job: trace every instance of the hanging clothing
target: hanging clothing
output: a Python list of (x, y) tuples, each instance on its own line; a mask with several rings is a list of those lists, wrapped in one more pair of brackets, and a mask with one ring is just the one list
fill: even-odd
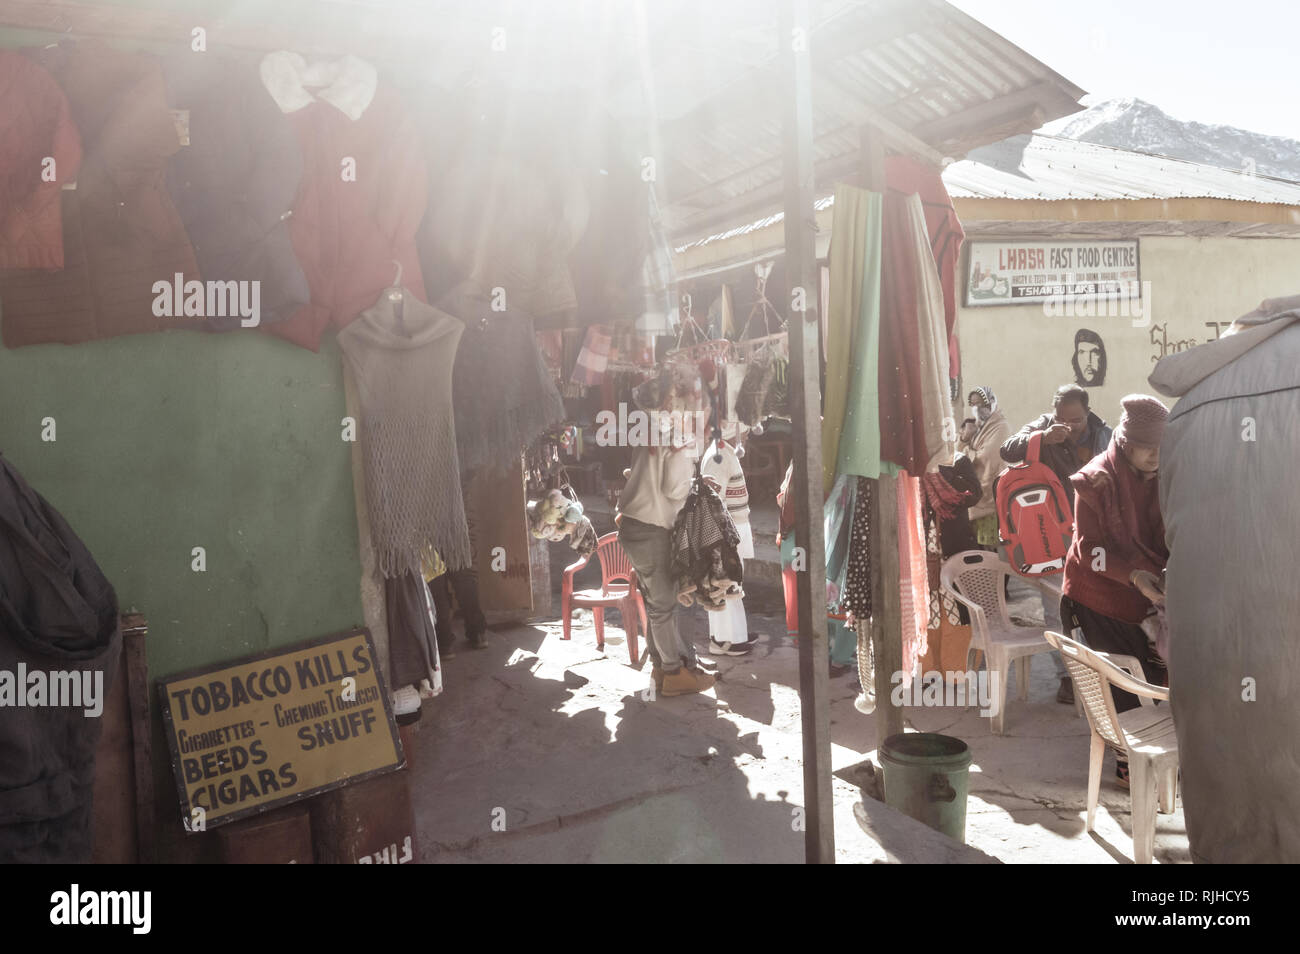
[(61, 196), (64, 185), (76, 182), (82, 158), (81, 140), (65, 94), (48, 71), (28, 57), (14, 51), (0, 49), (0, 269), (60, 269), (64, 264)]
[[(10, 689), (26, 695), (31, 683), (17, 679), (20, 664), (31, 673), (73, 672), (79, 680), (103, 673), (101, 703), (107, 698), (119, 664), (121, 641), (116, 594), (89, 551), (61, 514), (33, 489), (5, 458), (0, 456), (0, 673), (11, 675)], [(18, 704), (13, 697), (5, 699), (0, 720), (0, 863), (85, 863), (91, 861), (92, 811), (96, 749), (104, 720), (86, 715), (89, 707)]]
[(916, 193), (922, 205), (925, 225), (932, 254), (940, 277), (944, 306), (944, 319), (949, 360), (947, 375), (954, 379), (960, 377), (960, 365), (955, 328), (957, 311), (956, 288), (956, 275), (964, 233), (939, 169), (907, 155), (889, 155), (885, 162), (885, 175), (887, 186), (904, 194)]
[(573, 383), (589, 387), (599, 385), (605, 380), (612, 338), (610, 329), (603, 325), (591, 325), (587, 329), (582, 349), (579, 354), (570, 379)]
[(958, 456), (953, 466), (941, 465), (936, 472), (923, 475), (922, 482), (928, 509), (933, 515), (938, 527), (938, 551), (944, 559), (961, 552), (978, 549), (979, 545), (969, 517), (969, 506), (980, 500), (982, 493), (973, 463), (966, 457)]
[(672, 534), (672, 569), (678, 602), (685, 606), (697, 603), (707, 610), (721, 610), (726, 601), (743, 597), (743, 565), (739, 555), (739, 535), (719, 496), (700, 479), (695, 479), (692, 489), (674, 523)]
[(639, 332), (649, 334), (670, 334), (677, 311), (677, 281), (672, 256), (653, 183), (646, 186), (647, 217), (649, 236), (648, 249), (642, 265), (640, 288), (640, 314), (634, 325)]
[(423, 156), (414, 122), (395, 92), (379, 82), (374, 66), (353, 56), (310, 64), (298, 53), (279, 51), (264, 56), (259, 67), (262, 82), (293, 128), (303, 161), (301, 181), (288, 224), (294, 251), (309, 284), (311, 300), (285, 320), (268, 325), (268, 332), (316, 352), (326, 327), (343, 328), (371, 305), (394, 282), (397, 262), (402, 270), (401, 283), (415, 299), (426, 301), (415, 234), (426, 207), (427, 182)]
[[(738, 528), (749, 525), (749, 497), (745, 476), (735, 449), (729, 441), (723, 440), (711, 444), (701, 459), (701, 471), (703, 475), (711, 477), (718, 481), (727, 511)], [(747, 554), (742, 546), (741, 557), (753, 558), (752, 536)], [(721, 460), (714, 459), (720, 456)]]
[[(588, 167), (595, 129), (587, 115), (576, 115), (569, 101), (534, 91), (517, 90), (506, 98), (490, 87), (439, 94), (422, 87), (411, 92), (420, 99), (418, 121), (428, 165), (429, 206), (419, 230), (419, 243), (430, 294), (435, 298), (464, 280), (488, 290), (503, 289), (510, 306), (530, 315), (539, 326), (559, 327), (572, 322), (578, 302), (569, 261), (588, 227), (592, 210), (588, 189), (599, 170)], [(628, 168), (611, 165), (620, 184), (627, 184)], [(602, 320), (631, 317), (631, 313), (604, 313)], [(592, 264), (588, 265), (583, 288), (590, 288)], [(602, 207), (602, 225), (607, 231), (609, 208)], [(555, 136), (555, 129), (573, 130), (573, 135)], [(612, 250), (621, 244), (605, 232)], [(623, 244), (636, 236), (622, 236)]]
[(188, 278), (201, 278), (185, 228), (164, 186), (168, 159), (182, 146), (167, 105), (160, 60), (148, 54), (121, 51), (95, 40), (29, 51), (62, 87), (81, 136), (84, 155), (74, 189), (61, 192), (64, 257), (62, 270), (9, 271), (0, 276), (4, 343), (11, 348), (44, 343), (72, 344), (121, 335), (195, 326), (193, 320), (155, 315), (155, 282), (171, 287), (177, 272)]
[(909, 217), (907, 223), (917, 270), (917, 309), (920, 380), (919, 407), (912, 412), (921, 416), (925, 436), (924, 451), (926, 457), (925, 467), (911, 471), (918, 476), (927, 471), (933, 471), (940, 463), (948, 464), (954, 459), (957, 426), (953, 411), (948, 374), (948, 339), (943, 316), (943, 299), (938, 274), (925, 230), (925, 221), (919, 197), (911, 194), (905, 200)]
[(452, 369), (463, 327), (458, 320), (404, 292), (400, 323), (395, 304), (386, 294), (338, 334), (339, 344), (356, 382), (360, 409), (359, 432), (363, 457), (371, 537), (381, 571), (386, 578), (420, 573), (420, 554), (431, 545), (452, 570), (468, 567), (472, 558), (462, 492), (452, 400)]
[(439, 299), (436, 307), (460, 320), (465, 327), (456, 353), (453, 404), (461, 469), (500, 473), (518, 466), (521, 453), (549, 428), (565, 420), (564, 404), (536, 343), (531, 316), (518, 309), (492, 310), (493, 298), (468, 281), (457, 286)]
[(905, 683), (909, 681), (918, 661), (926, 652), (930, 615), (928, 572), (919, 478), (901, 472), (897, 477), (898, 537), (901, 594), (902, 648), (902, 665)]
[(823, 488), (828, 494), (838, 472), (875, 478), (880, 474), (880, 431), (879, 376), (882, 198), (879, 194), (845, 185), (836, 185), (833, 233), (830, 255), (830, 288), (827, 306), (826, 379), (822, 430)]
[(421, 680), (428, 680), (435, 696), (443, 691), (443, 681), (436, 635), (436, 616), (428, 587), (421, 573), (403, 573), (399, 576), (384, 580), (387, 626), (389, 635), (390, 689), (394, 690), (407, 686), (419, 686)]
[[(167, 188), (187, 231), (204, 280), (258, 282), (262, 325), (289, 318), (310, 300), (310, 289), (290, 239), (289, 221), (301, 180), (303, 159), (293, 127), (263, 86), (256, 71), (243, 62), (213, 53), (197, 55), (187, 50), (163, 60), (168, 106), (187, 115), (189, 142), (172, 157), (167, 169)], [(223, 330), (241, 327), (239, 316), (208, 317), (208, 326)]]
[(921, 263), (916, 257), (910, 205), (904, 197), (891, 193), (883, 198), (882, 261), (879, 372), (881, 457), (913, 473), (923, 473), (930, 458), (927, 448), (927, 430), (921, 405), (923, 389), (921, 369), (918, 307)]
[(862, 477), (856, 477), (856, 492), (850, 531), (849, 556), (845, 572), (844, 594), (841, 606), (844, 612), (850, 613), (864, 626), (872, 615), (872, 604), (871, 513), (877, 485), (875, 480)]

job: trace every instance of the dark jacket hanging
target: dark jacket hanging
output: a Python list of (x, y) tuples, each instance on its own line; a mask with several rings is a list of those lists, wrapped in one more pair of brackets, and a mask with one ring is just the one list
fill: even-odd
[[(258, 282), (260, 286), (260, 322), (266, 324), (285, 319), (311, 298), (306, 278), (293, 252), (288, 223), (301, 178), (302, 155), (291, 125), (259, 80), (256, 64), (210, 53), (199, 55), (188, 51), (168, 57), (163, 63), (169, 106), (187, 113), (189, 142), (172, 157), (167, 170), (167, 189), (183, 221), (205, 280)], [(239, 317), (209, 317), (210, 326), (222, 329), (240, 327)]]
[(562, 400), (537, 345), (531, 317), (518, 309), (492, 310), (493, 296), (469, 283), (462, 283), (438, 301), (437, 307), (461, 320), (465, 326), (456, 354), (453, 382), (455, 425), (461, 471), (501, 471), (518, 466), (521, 453), (549, 427), (565, 419)]
[[(116, 594), (90, 553), (59, 512), (40, 496), (5, 458), (0, 455), (0, 674), (17, 674), (21, 664), (27, 672), (103, 672), (101, 705), (115, 676), (121, 641)], [(102, 720), (86, 714), (86, 707), (42, 705), (17, 707), (10, 699), (0, 711), (0, 863), (39, 862), (80, 863), (90, 861), (95, 752)], [(27, 686), (11, 685), (10, 690), (25, 691)]]

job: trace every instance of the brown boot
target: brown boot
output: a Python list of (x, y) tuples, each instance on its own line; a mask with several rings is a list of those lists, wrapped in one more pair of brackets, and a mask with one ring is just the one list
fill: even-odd
[(663, 696), (674, 696), (707, 691), (714, 686), (715, 680), (712, 675), (683, 667), (676, 672), (664, 674), (661, 692)]

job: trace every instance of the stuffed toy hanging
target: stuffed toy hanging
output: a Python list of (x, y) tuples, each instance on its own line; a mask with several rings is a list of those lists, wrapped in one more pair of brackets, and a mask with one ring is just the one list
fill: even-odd
[(596, 535), (589, 518), (585, 516), (582, 505), (575, 497), (567, 495), (561, 488), (552, 488), (541, 500), (530, 502), (527, 507), (530, 530), (535, 538), (556, 542), (561, 542), (569, 538), (570, 546), (582, 556), (587, 556), (596, 549)]

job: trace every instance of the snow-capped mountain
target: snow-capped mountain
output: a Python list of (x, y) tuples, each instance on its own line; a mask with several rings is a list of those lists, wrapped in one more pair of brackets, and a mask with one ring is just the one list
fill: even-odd
[(1223, 168), (1300, 181), (1300, 141), (1257, 133), (1234, 127), (1174, 119), (1152, 104), (1132, 97), (1102, 101), (1075, 115), (1049, 124), (1043, 131), (1070, 139), (1209, 164)]

